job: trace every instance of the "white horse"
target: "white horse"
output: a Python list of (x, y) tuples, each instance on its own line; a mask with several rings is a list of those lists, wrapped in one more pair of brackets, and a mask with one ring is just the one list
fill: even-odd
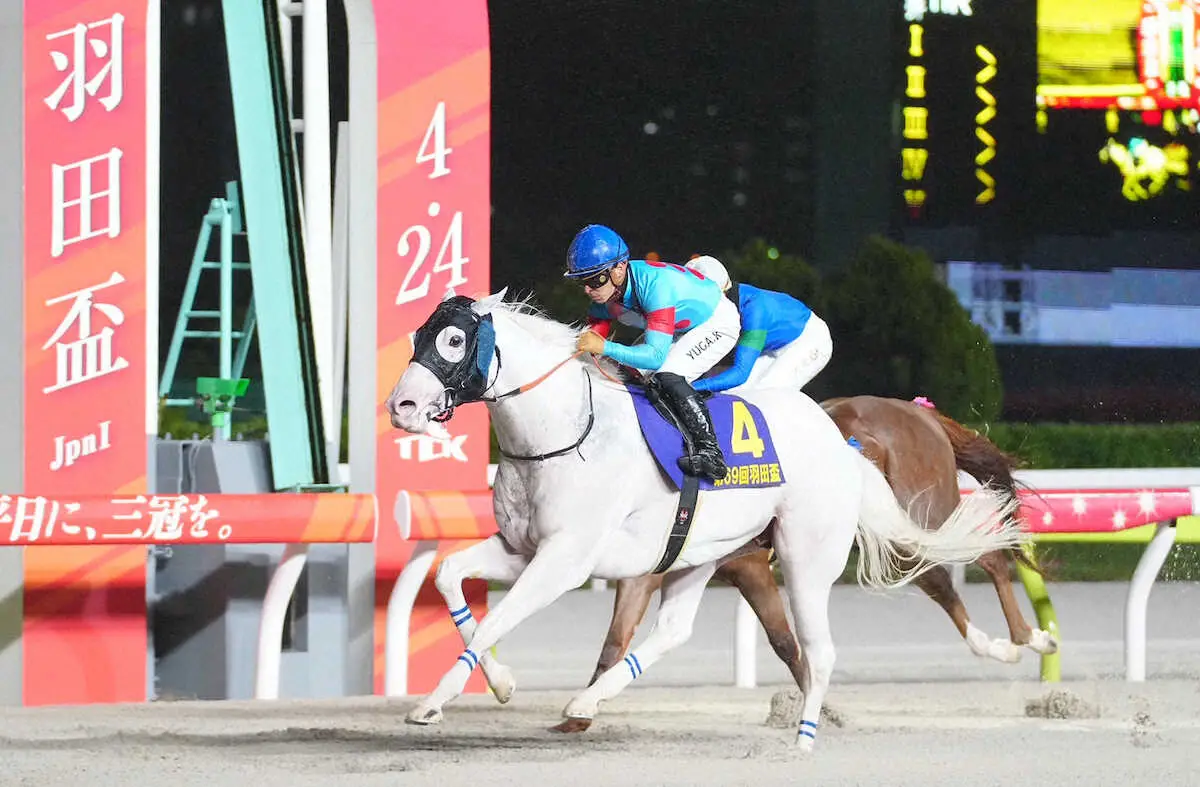
[[(393, 426), (414, 433), (446, 434), (441, 425), (460, 403), (486, 401), (503, 455), (495, 480), (494, 507), (500, 533), (443, 559), (435, 579), (467, 648), (435, 687), (406, 717), (413, 724), (440, 723), (444, 705), (459, 695), (478, 664), (499, 702), (507, 702), (515, 688), (511, 673), (488, 650), (522, 621), (591, 577), (617, 580), (650, 574), (663, 555), (680, 494), (664, 475), (640, 432), (631, 395), (622, 385), (605, 382), (599, 365), (573, 357), (578, 329), (551, 320), (523, 303), (502, 302), (505, 290), (477, 301), (448, 294), (414, 337), (414, 355), (385, 403)], [(774, 520), (773, 542), (782, 566), (804, 667), (802, 720), (797, 741), (805, 751), (812, 748), (835, 657), (828, 616), (830, 589), (844, 569), (853, 541), (860, 545), (859, 583), (871, 587), (899, 587), (940, 562), (968, 563), (991, 550), (1020, 545), (1025, 536), (1007, 517), (1012, 507), (986, 487), (967, 497), (938, 531), (926, 531), (901, 509), (881, 472), (843, 439), (835, 424), (814, 401), (797, 389), (763, 389), (744, 394), (765, 416), (786, 482), (774, 487), (701, 491), (689, 537), (665, 577), (657, 620), (644, 643), (568, 702), (565, 718), (592, 720), (601, 702), (612, 698), (671, 649), (688, 641), (703, 591), (719, 563), (736, 555)], [(512, 583), (509, 593), (476, 625), (460, 585), (468, 577)]]

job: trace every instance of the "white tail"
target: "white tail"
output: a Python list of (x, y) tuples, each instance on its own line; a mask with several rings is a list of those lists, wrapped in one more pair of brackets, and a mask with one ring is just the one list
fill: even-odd
[(1029, 537), (1019, 526), (1016, 516), (1018, 502), (986, 486), (979, 488), (964, 498), (938, 530), (927, 530), (917, 523), (901, 508), (884, 476), (870, 460), (858, 454), (863, 481), (862, 496), (856, 540), (860, 551), (857, 572), (858, 584), (871, 588), (891, 588), (903, 586), (937, 565), (945, 563), (970, 563), (989, 551), (1021, 546)]

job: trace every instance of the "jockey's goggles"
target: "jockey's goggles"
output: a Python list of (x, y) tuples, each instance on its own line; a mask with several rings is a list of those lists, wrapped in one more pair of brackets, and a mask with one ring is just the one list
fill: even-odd
[(585, 288), (594, 290), (604, 286), (611, 281), (611, 269), (605, 270), (586, 278), (578, 279), (579, 283)]

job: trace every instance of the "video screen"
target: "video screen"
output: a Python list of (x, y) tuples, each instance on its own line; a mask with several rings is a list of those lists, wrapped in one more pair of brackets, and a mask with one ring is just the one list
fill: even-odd
[(1039, 0), (1037, 15), (1038, 37), (1038, 104), (1046, 109), (1195, 110), (1200, 107), (1200, 76), (1197, 63), (1200, 50), (1200, 0)]
[[(1200, 0), (1039, 0), (1037, 7), (1037, 131), (1042, 140), (1040, 161), (1043, 198), (1068, 204), (1073, 197), (1080, 203), (1076, 211), (1093, 223), (1132, 226), (1147, 222), (1161, 226), (1193, 226), (1200, 184)], [(1121, 205), (1137, 205), (1135, 212), (1121, 211)], [(1077, 200), (1075, 194), (1093, 195), (1087, 200)]]

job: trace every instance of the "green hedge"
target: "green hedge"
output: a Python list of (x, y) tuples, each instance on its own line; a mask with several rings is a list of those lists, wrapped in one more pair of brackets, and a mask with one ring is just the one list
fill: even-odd
[(1022, 458), (1026, 467), (1034, 469), (1171, 467), (1200, 467), (1200, 422), (1139, 425), (1114, 424), (1000, 423), (985, 427), (976, 427), (998, 446)]

